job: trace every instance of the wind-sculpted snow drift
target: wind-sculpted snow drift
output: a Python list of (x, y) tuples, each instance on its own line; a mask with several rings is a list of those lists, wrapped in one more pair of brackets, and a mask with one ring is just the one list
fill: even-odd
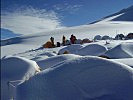
[(66, 55), (61, 55), (55, 56), (42, 60), (38, 61), (37, 63), (40, 67), (43, 71), (45, 69), (53, 66), (64, 61), (74, 59), (80, 57), (82, 57), (77, 55), (72, 54), (68, 54)]
[(128, 43), (122, 43), (119, 45), (118, 45), (115, 47), (107, 51), (104, 55), (110, 58), (116, 58), (114, 59), (125, 58), (133, 58), (133, 42), (128, 42), (130, 43), (126, 42)]
[(10, 87), (8, 83), (10, 81), (14, 81), (14, 85), (16, 84), (20, 84), (19, 83), (28, 79), (32, 76), (36, 74), (36, 72), (39, 72), (39, 68), (37, 64), (36, 63), (36, 62), (29, 60), (25, 58), (19, 57), (15, 57), (11, 56), (9, 57), (3, 58), (1, 61), (1, 100), (7, 100), (11, 99), (11, 98), (14, 94), (14, 89), (11, 85)]
[(51, 68), (49, 68), (39, 73), (35, 76), (33, 77), (29, 80), (21, 84), (17, 87), (17, 91), (16, 100), (132, 100), (133, 98), (133, 94), (132, 96), (133, 90), (133, 78), (132, 80), (133, 73), (133, 69), (130, 67), (126, 65), (108, 60), (102, 58), (94, 57), (82, 57), (71, 60), (68, 60)]
[(62, 54), (66, 51), (69, 53), (75, 54), (83, 56), (89, 55), (94, 56), (98, 56), (106, 52), (107, 50), (108, 49), (104, 46), (99, 44), (90, 43), (87, 45), (81, 45), (79, 44), (67, 46), (64, 48), (60, 49), (58, 53), (61, 54)]
[(62, 54), (66, 51), (69, 53), (74, 53), (78, 51), (79, 49), (83, 47), (81, 44), (71, 44), (73, 45), (69, 45), (59, 50), (58, 54)]
[(94, 56), (98, 56), (106, 52), (107, 50), (107, 48), (101, 45), (97, 44), (90, 44), (88, 45), (87, 45), (84, 47), (78, 50), (76, 53), (77, 54), (84, 56), (89, 55)]

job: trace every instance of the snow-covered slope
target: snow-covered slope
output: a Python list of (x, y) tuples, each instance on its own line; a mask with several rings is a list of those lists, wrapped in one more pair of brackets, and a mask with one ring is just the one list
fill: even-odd
[(17, 100), (68, 100), (132, 100), (133, 98), (133, 94), (132, 96), (133, 90), (133, 82), (132, 78), (133, 74), (133, 69), (130, 67), (126, 65), (119, 63), (100, 58), (96, 57), (81, 57), (73, 60), (69, 60), (57, 65), (52, 68), (49, 68), (41, 72), (37, 75), (33, 77), (29, 80), (21, 84), (17, 87)]
[[(90, 23), (93, 24), (101, 21), (104, 20), (110, 19), (110, 21), (129, 21), (130, 22), (131, 21), (132, 23), (133, 19), (133, 5), (129, 7), (121, 10), (121, 11), (118, 12), (105, 17), (100, 20)], [(118, 17), (115, 17), (116, 16)]]
[[(1, 50), (2, 52), (2, 56), (7, 55), (23, 52), (26, 50), (33, 49), (38, 47), (42, 45), (47, 42), (52, 35), (55, 39), (55, 42), (61, 42), (63, 34), (64, 35), (65, 35), (67, 39), (69, 39), (71, 34), (72, 34), (76, 35), (77, 39), (89, 38), (90, 39), (94, 38), (94, 36), (99, 35), (108, 35), (113, 37), (117, 34), (119, 33), (128, 34), (129, 32), (133, 32), (133, 21), (132, 23), (133, 18), (133, 17), (131, 17), (132, 12), (131, 14), (127, 13), (133, 11), (132, 6), (131, 9), (127, 9), (122, 13), (118, 13), (111, 16), (109, 16), (96, 23), (87, 25), (83, 25), (74, 27), (70, 27), (62, 29), (59, 29), (52, 31), (45, 32), (33, 34), (23, 36), (10, 39), (2, 41), (1, 44), (2, 45), (3, 45)], [(124, 16), (122, 15), (126, 13), (126, 16), (129, 16), (131, 18), (130, 21), (124, 21), (129, 19), (128, 18), (128, 17), (125, 17), (125, 20), (122, 20), (114, 21), (112, 20), (120, 17), (120, 16)], [(15, 49), (15, 50), (12, 49), (16, 48)]]
[(11, 31), (10, 31), (7, 29), (0, 28), (1, 32), (1, 40), (7, 39), (13, 37), (19, 36), (19, 35), (14, 33)]
[(124, 9), (119, 12), (112, 15), (106, 17), (106, 18), (109, 17), (114, 16), (119, 14), (123, 14), (122, 15), (116, 18), (112, 19), (112, 21), (133, 21), (133, 6), (129, 6), (131, 7)]

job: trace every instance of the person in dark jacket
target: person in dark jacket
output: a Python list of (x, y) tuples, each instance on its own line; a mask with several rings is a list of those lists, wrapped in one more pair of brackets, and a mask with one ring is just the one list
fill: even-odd
[(55, 47), (54, 42), (54, 38), (52, 37), (51, 36), (50, 40), (52, 44), (53, 47)]
[(60, 42), (57, 42), (57, 47), (60, 47)]
[(67, 45), (66, 44), (66, 38), (63, 34), (62, 41), (63, 46)]

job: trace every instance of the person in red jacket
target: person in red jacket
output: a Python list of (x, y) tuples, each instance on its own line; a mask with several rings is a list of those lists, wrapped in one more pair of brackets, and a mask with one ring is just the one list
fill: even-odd
[(72, 34), (70, 38), (71, 43), (74, 44), (77, 39), (75, 38), (77, 37)]

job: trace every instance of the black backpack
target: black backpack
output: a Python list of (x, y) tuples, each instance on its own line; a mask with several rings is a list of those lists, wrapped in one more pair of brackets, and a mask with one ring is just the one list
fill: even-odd
[(60, 47), (60, 42), (57, 42), (57, 47)]

